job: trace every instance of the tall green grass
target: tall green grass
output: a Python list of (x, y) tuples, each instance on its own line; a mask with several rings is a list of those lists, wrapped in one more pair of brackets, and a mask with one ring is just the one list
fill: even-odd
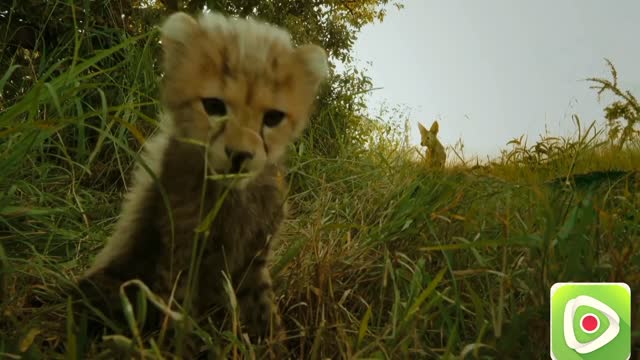
[[(414, 159), (413, 150), (400, 145), (402, 136), (383, 123), (361, 118), (350, 136), (338, 137), (329, 157), (309, 135), (291, 147), (289, 162), (291, 216), (285, 224), (272, 269), (276, 277), (278, 303), (288, 330), (287, 344), (292, 358), (318, 359), (331, 358), (548, 358), (548, 296), (551, 285), (558, 281), (625, 281), (638, 292), (640, 242), (638, 182), (639, 142), (633, 139), (622, 149), (612, 147), (595, 127), (576, 123), (578, 135), (571, 138), (546, 138), (531, 147), (521, 141), (510, 144), (501, 157), (479, 168), (461, 163), (441, 171), (428, 170)], [(185, 353), (164, 333), (138, 334), (127, 330), (101, 338), (88, 337), (85, 319), (74, 314), (63, 290), (85, 269), (112, 230), (132, 165), (137, 161), (140, 144), (155, 126), (157, 83), (153, 34), (123, 39), (120, 45), (82, 57), (74, 57), (45, 66), (22, 96), (4, 102), (0, 114), (0, 317), (0, 355), (10, 358), (110, 358), (116, 353), (142, 358), (171, 358)], [(247, 345), (237, 333), (221, 331), (218, 324), (204, 323), (182, 331), (181, 336), (197, 339), (220, 356), (249, 358), (261, 349)], [(342, 112), (329, 108), (320, 109), (318, 116), (325, 124)], [(16, 68), (10, 67), (0, 79), (0, 92)], [(615, 170), (626, 171), (613, 177), (594, 176)], [(588, 173), (581, 180), (585, 186), (577, 186), (576, 174)], [(133, 316), (139, 316), (138, 307), (132, 306)], [(639, 349), (634, 332), (634, 350)]]

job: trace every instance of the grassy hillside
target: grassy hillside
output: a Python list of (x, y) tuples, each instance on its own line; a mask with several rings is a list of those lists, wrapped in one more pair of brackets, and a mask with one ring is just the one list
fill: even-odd
[[(640, 257), (640, 199), (638, 195), (640, 142), (632, 138), (622, 150), (600, 140), (603, 134), (580, 124), (580, 135), (571, 139), (544, 139), (535, 147), (514, 141), (498, 160), (482, 165), (453, 163), (444, 170), (431, 170), (412, 160), (414, 150), (401, 147), (394, 130), (379, 122), (360, 119), (352, 137), (333, 138), (336, 156), (323, 156), (322, 146), (306, 137), (290, 149), (291, 218), (286, 222), (273, 268), (277, 277), (278, 301), (288, 329), (289, 345), (293, 358), (548, 358), (549, 288), (557, 281), (622, 281), (639, 291)], [(138, 148), (155, 124), (157, 77), (152, 68), (153, 54), (144, 44), (150, 39), (141, 36), (87, 58), (76, 58), (34, 69), (34, 80), (23, 95), (0, 102), (0, 354), (8, 358), (47, 359), (109, 356), (115, 351), (130, 352), (137, 358), (173, 358), (173, 340), (157, 333), (139, 336), (125, 327), (120, 335), (103, 342), (87, 336), (84, 320), (74, 315), (62, 290), (84, 270), (112, 231), (132, 165), (138, 160)], [(226, 356), (249, 356), (253, 350), (233, 333), (220, 333), (215, 324), (204, 324), (188, 333)], [(322, 108), (315, 122), (329, 124), (335, 112)], [(9, 68), (0, 81), (1, 90), (15, 68)], [(640, 320), (634, 303), (634, 322)], [(308, 132), (323, 131), (315, 125)]]

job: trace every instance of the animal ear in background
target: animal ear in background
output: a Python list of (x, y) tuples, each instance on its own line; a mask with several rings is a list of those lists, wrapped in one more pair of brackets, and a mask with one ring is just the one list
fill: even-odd
[(437, 121), (434, 121), (430, 129), (430, 133), (431, 131), (434, 135), (438, 135), (437, 134), (439, 130), (439, 125)]
[(418, 121), (419, 131), (420, 129), (421, 139), (424, 140), (427, 136), (428, 130), (419, 122)]

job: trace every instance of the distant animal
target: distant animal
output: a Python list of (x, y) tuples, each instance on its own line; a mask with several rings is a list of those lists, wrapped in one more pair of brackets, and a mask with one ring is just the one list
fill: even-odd
[[(234, 291), (242, 324), (242, 332), (257, 340), (265, 339), (280, 328), (281, 322), (275, 307), (271, 276), (268, 267), (272, 246), (286, 213), (284, 180), (281, 174), (283, 156), (289, 144), (300, 135), (307, 125), (319, 87), (328, 75), (328, 60), (325, 50), (313, 44), (294, 46), (289, 33), (283, 29), (252, 19), (229, 18), (217, 13), (207, 13), (195, 18), (180, 12), (170, 16), (159, 30), (164, 51), (162, 92), (163, 122), (159, 133), (145, 143), (145, 167), (139, 165), (133, 175), (133, 185), (125, 200), (114, 232), (90, 268), (79, 281), (79, 287), (94, 306), (113, 314), (121, 313), (119, 291), (121, 285), (131, 279), (139, 279), (166, 302), (172, 297), (180, 305), (187, 299), (193, 318), (209, 316), (214, 309), (226, 309), (232, 303), (228, 291)], [(200, 267), (190, 266), (198, 258)]]
[(418, 124), (421, 136), (421, 146), (427, 147), (426, 160), (428, 166), (435, 168), (444, 168), (446, 158), (446, 154), (444, 146), (440, 142), (437, 137), (439, 129), (439, 124), (435, 120), (428, 131), (419, 121)]

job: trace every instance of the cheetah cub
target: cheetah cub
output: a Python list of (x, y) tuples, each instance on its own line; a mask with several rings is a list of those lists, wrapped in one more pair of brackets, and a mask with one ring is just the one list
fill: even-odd
[(429, 167), (436, 168), (444, 168), (446, 157), (446, 153), (444, 147), (440, 142), (437, 137), (439, 129), (439, 125), (437, 121), (434, 121), (430, 129), (428, 130), (420, 123), (418, 123), (421, 136), (421, 145), (427, 148), (426, 160)]
[[(230, 18), (214, 13), (203, 14), (196, 19), (184, 13), (174, 13), (161, 27), (161, 43), (164, 50), (162, 96), (163, 115), (159, 133), (145, 143), (144, 166), (138, 166), (133, 175), (133, 185), (126, 197), (114, 233), (81, 280), (80, 288), (90, 300), (110, 311), (114, 311), (110, 305), (119, 304), (118, 293), (121, 284), (130, 279), (141, 279), (153, 292), (168, 301), (171, 295), (179, 305), (189, 298), (192, 317), (201, 317), (227, 305), (229, 298), (224, 284), (233, 284), (242, 323), (250, 336), (265, 337), (280, 324), (274, 305), (271, 277), (267, 267), (272, 241), (285, 215), (284, 185), (279, 168), (286, 148), (306, 127), (319, 87), (328, 75), (327, 55), (323, 49), (311, 44), (294, 47), (288, 33), (272, 25), (251, 19)], [(190, 270), (190, 263), (199, 259), (200, 266)]]

